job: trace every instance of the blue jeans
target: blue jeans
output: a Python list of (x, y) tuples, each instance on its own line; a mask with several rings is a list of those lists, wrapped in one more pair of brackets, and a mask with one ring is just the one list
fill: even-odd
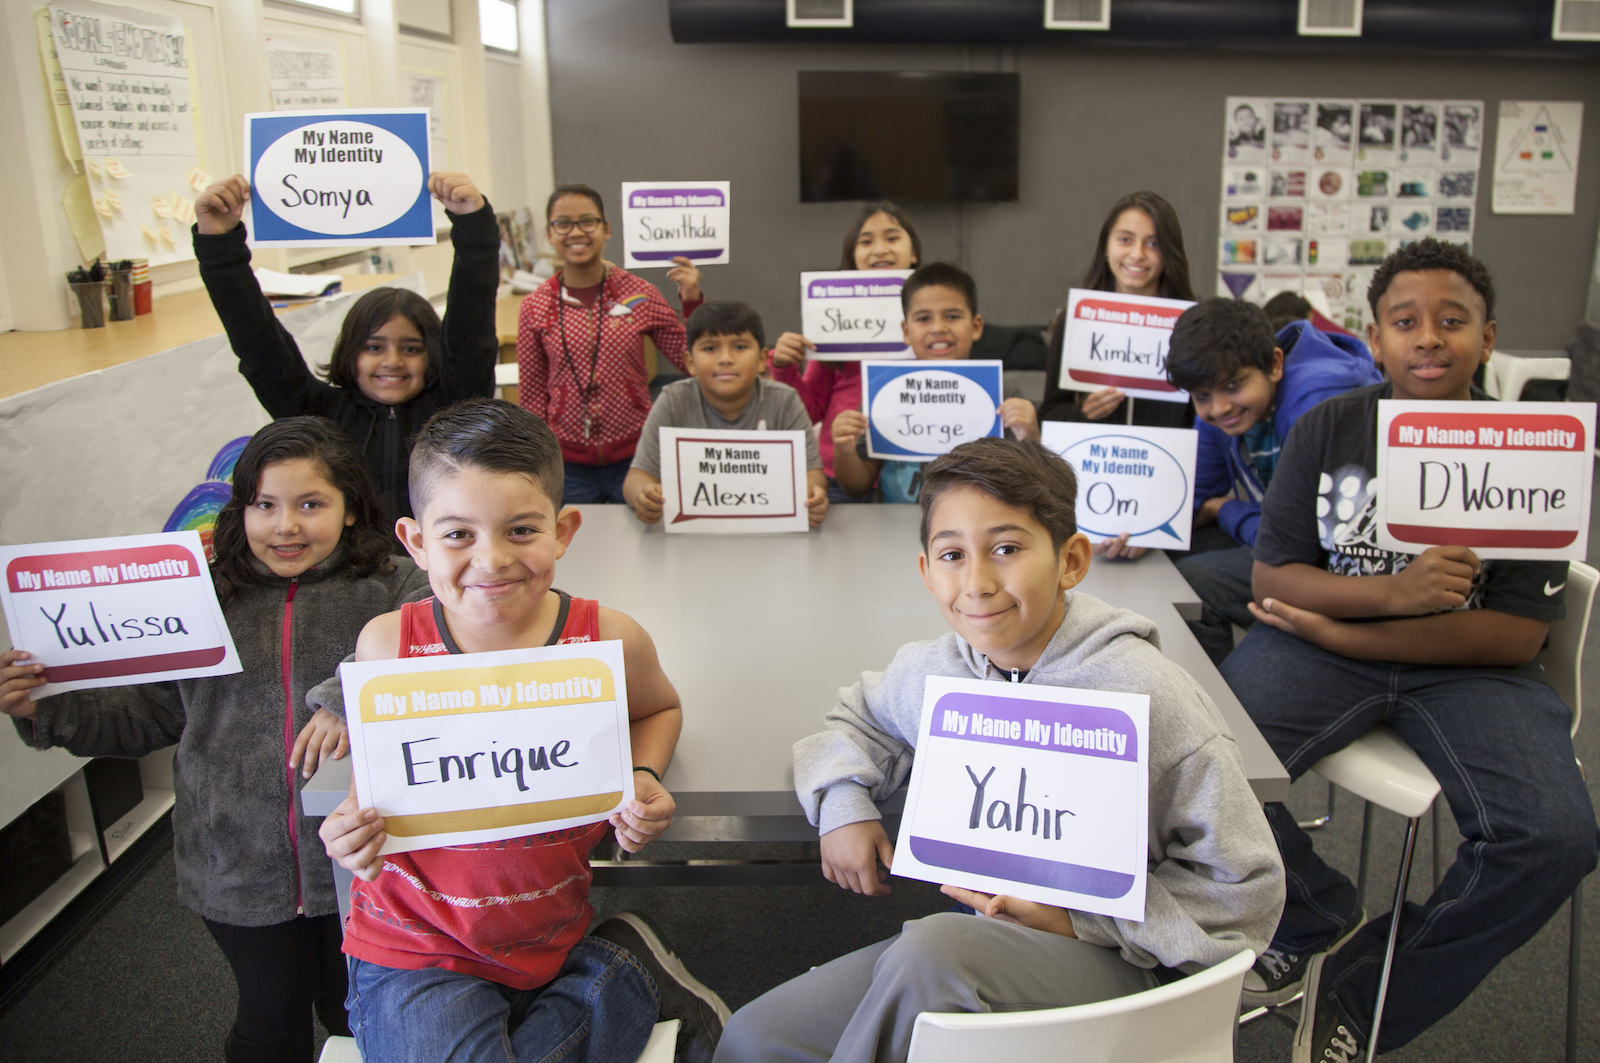
[(563, 461), (564, 475), (563, 505), (614, 503), (624, 503), (622, 485), (633, 460), (629, 458), (621, 461), (604, 465), (586, 465)]
[(1251, 582), (1253, 551), (1251, 547), (1235, 545), (1230, 548), (1191, 552), (1177, 559), (1175, 565), (1202, 603), (1201, 618), (1187, 624), (1214, 664), (1220, 664), (1234, 648), (1233, 624), (1247, 630), (1255, 623), (1247, 605), (1252, 598)]
[[(1222, 673), (1293, 779), (1379, 723), (1390, 725), (1436, 776), (1463, 837), (1454, 862), (1425, 904), (1404, 904), (1379, 1048), (1387, 1052), (1406, 1043), (1459, 1004), (1500, 960), (1537, 933), (1596, 864), (1600, 830), (1570, 742), (1570, 711), (1546, 683), (1511, 669), (1418, 666), (1349, 660), (1266, 625), (1257, 624), (1221, 666)], [(1317, 856), (1308, 837), (1283, 805), (1268, 804), (1267, 815), (1284, 859), (1288, 900), (1273, 944), (1293, 954), (1325, 947), (1357, 909), (1355, 886)], [(1323, 983), (1358, 1027), (1367, 1029), (1374, 1005), (1390, 918), (1385, 916), (1370, 921), (1325, 963)]]
[(658, 1017), (658, 996), (652, 978), (628, 952), (605, 940), (585, 938), (572, 949), (556, 978), (542, 987), (522, 992), (475, 976), (438, 968), (399, 970), (350, 958), (349, 1024), (367, 1061), (435, 1063), (462, 1061), (629, 1061), (638, 1058)]

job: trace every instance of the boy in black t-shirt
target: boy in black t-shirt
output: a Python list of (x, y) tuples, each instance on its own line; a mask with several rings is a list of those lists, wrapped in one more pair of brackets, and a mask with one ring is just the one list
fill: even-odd
[[(1461, 1002), (1497, 962), (1537, 932), (1596, 864), (1595, 814), (1569, 741), (1571, 714), (1534, 662), (1552, 621), (1562, 617), (1565, 562), (1481, 561), (1465, 546), (1441, 546), (1412, 555), (1382, 550), (1375, 535), (1377, 405), (1380, 399), (1487, 400), (1470, 382), (1494, 347), (1493, 288), (1485, 267), (1463, 249), (1428, 239), (1391, 254), (1371, 281), (1369, 343), (1389, 380), (1327, 400), (1301, 417), (1289, 437), (1264, 503), (1255, 550), (1252, 612), (1259, 621), (1220, 669), (1293, 778), (1381, 722), (1393, 728), (1435, 774), (1465, 840), (1441, 884), (1424, 905), (1405, 905), (1379, 1035), (1381, 1051), (1402, 1046)], [(1294, 1044), (1294, 1061), (1354, 1060), (1368, 1043), (1389, 919), (1365, 923), (1351, 881), (1321, 861), (1287, 809), (1274, 803), (1266, 808), (1288, 872), (1288, 903), (1271, 947), (1246, 979), (1246, 1001), (1281, 1002), (1304, 985), (1305, 1004)]]

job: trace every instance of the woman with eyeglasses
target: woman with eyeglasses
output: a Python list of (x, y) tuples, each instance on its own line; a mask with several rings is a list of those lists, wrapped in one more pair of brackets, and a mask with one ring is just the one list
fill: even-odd
[[(653, 284), (605, 261), (603, 251), (610, 234), (600, 193), (586, 185), (568, 184), (557, 187), (547, 201), (547, 237), (561, 264), (556, 274), (525, 298), (520, 309), (517, 346), (520, 404), (545, 420), (561, 444), (566, 472), (562, 504), (624, 502), (622, 486), (651, 403), (642, 340), (648, 334), (663, 357), (686, 372), (684, 323)], [(699, 304), (698, 270), (672, 270), (686, 316)]]

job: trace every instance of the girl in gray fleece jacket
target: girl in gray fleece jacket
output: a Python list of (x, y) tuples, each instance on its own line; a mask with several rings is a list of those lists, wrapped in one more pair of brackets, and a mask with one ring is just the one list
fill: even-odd
[(318, 820), (300, 814), (295, 771), (310, 775), (322, 757), (343, 755), (346, 742), (343, 720), (306, 704), (308, 689), (334, 673), (368, 619), (428, 593), (426, 577), (408, 560), (389, 556), (394, 540), (382, 523), (382, 507), (362, 459), (335, 424), (322, 418), (298, 417), (272, 423), (254, 435), (236, 464), (232, 497), (218, 517), (211, 570), (243, 670), (237, 674), (59, 694), (35, 703), (28, 697), (50, 665), (19, 648), (0, 655), (0, 703), (25, 741), (41, 749), (59, 745), (78, 755), (135, 757), (177, 743), (174, 765), (175, 802), (172, 818), (180, 899), (201, 916), (234, 970), (241, 999), (224, 1051), (230, 1063), (313, 1059), (312, 1008), (330, 1032), (348, 1033), (344, 1011), (345, 975), (331, 867), (317, 839)]

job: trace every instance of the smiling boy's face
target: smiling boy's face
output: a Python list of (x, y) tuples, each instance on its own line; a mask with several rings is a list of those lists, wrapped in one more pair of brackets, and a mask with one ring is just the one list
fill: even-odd
[(973, 313), (963, 291), (943, 285), (925, 285), (912, 293), (903, 324), (904, 338), (918, 360), (948, 360), (969, 358), (972, 344), (982, 335), (983, 323), (981, 316)]
[(690, 349), (688, 364), (690, 374), (697, 382), (703, 394), (724, 416), (741, 411), (754, 392), (764, 361), (764, 353), (752, 333), (747, 331), (736, 334), (700, 335)]
[(1469, 398), (1473, 376), (1492, 354), (1496, 331), (1495, 322), (1488, 321), (1484, 299), (1460, 273), (1446, 269), (1401, 271), (1378, 300), (1376, 318), (1367, 331), (1372, 352), (1393, 384), (1393, 398), (1413, 400), (1464, 400)]

